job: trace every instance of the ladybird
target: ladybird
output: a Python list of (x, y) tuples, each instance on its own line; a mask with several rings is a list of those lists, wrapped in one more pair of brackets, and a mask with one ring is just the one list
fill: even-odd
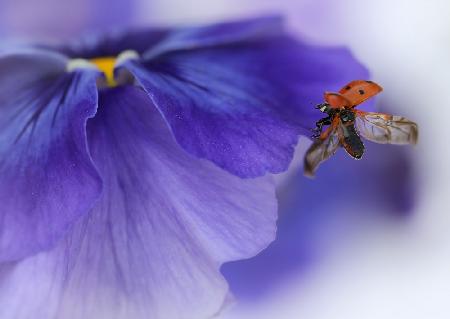
[[(355, 107), (384, 90), (381, 86), (372, 81), (360, 80), (355, 80), (344, 86), (338, 93), (332, 92), (324, 92), (324, 102), (315, 107), (328, 116), (317, 121), (313, 137), (315, 141), (306, 152), (304, 160), (304, 174), (312, 178), (319, 165), (336, 153), (339, 147), (343, 147), (350, 156), (355, 159), (361, 159), (365, 150), (361, 137), (373, 142), (384, 144), (416, 144), (418, 139), (418, 125), (404, 117), (387, 114), (357, 110)], [(323, 132), (323, 127), (328, 125), (327, 129)]]

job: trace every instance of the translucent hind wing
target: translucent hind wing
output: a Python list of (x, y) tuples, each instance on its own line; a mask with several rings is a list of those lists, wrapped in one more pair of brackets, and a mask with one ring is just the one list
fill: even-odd
[(365, 112), (357, 110), (355, 113), (356, 115), (356, 119), (355, 124), (358, 131), (361, 136), (370, 141), (383, 144), (395, 144), (399, 145), (412, 144), (416, 144), (418, 139), (418, 127), (416, 123), (411, 121), (404, 117), (380, 113), (369, 112)]
[(338, 131), (340, 127), (339, 121), (335, 120), (332, 124), (310, 147), (307, 151), (305, 155), (304, 162), (304, 175), (310, 177), (314, 177), (315, 172), (320, 164), (335, 154), (340, 144)]

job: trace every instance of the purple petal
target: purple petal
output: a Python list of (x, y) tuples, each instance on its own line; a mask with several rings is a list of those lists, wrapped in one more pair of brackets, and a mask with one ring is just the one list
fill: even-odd
[(174, 319), (208, 318), (218, 311), (227, 294), (227, 285), (219, 271), (220, 265), (226, 261), (253, 256), (272, 242), (275, 232), (276, 202), (272, 180), (266, 177), (252, 180), (242, 180), (216, 167), (209, 162), (191, 157), (176, 144), (161, 117), (142, 90), (135, 87), (123, 87), (110, 91), (100, 92), (99, 110), (95, 118), (89, 122), (88, 136), (93, 158), (105, 182), (104, 193), (89, 216), (85, 217), (56, 249), (28, 259), (8, 269), (3, 269), (5, 276), (0, 282), (0, 318), (7, 318), (49, 318), (79, 319), (90, 318), (126, 319), (131, 318)]
[(280, 34), (283, 28), (281, 17), (275, 16), (269, 16), (231, 22), (225, 22), (199, 27), (184, 27), (170, 30), (165, 39), (159, 43), (154, 47), (149, 49), (143, 56), (146, 60), (169, 52), (183, 50), (188, 50), (203, 49), (207, 47), (231, 44), (235, 44), (244, 41), (252, 41), (272, 35)]
[(340, 88), (346, 82), (356, 78), (367, 78), (367, 71), (344, 49), (316, 47), (302, 44), (288, 38), (270, 38), (263, 41), (254, 41), (247, 43), (171, 53), (147, 62), (128, 62), (126, 66), (136, 77), (163, 115), (179, 144), (188, 152), (201, 158), (206, 158), (232, 173), (242, 177), (253, 177), (262, 175), (267, 172), (278, 173), (286, 170), (292, 158), (293, 150), (299, 134), (311, 134), (309, 130), (321, 114), (312, 106), (323, 101), (323, 91)]
[(114, 32), (95, 34), (90, 34), (89, 36), (69, 42), (61, 46), (53, 46), (51, 48), (63, 54), (72, 58), (83, 58), (87, 59), (104, 56), (116, 56), (127, 50), (133, 50), (141, 54), (148, 50), (148, 48), (152, 47), (167, 37), (169, 30), (164, 28), (149, 28), (151, 29), (127, 30), (122, 30)]
[(261, 37), (280, 32), (281, 28), (281, 19), (276, 17), (266, 17), (235, 22), (215, 24), (210, 26), (172, 29), (166, 28), (157, 28), (121, 31), (95, 35), (80, 39), (62, 47), (56, 47), (55, 49), (68, 56), (75, 58), (91, 58), (101, 56), (115, 56), (126, 50), (133, 50), (147, 58), (153, 57), (173, 51), (192, 49), (216, 45), (221, 45), (243, 41), (254, 40)]
[(7, 56), (0, 59), (0, 200), (1, 204), (0, 219), (0, 261), (19, 259), (40, 250), (49, 248), (65, 231), (72, 222), (87, 212), (92, 206), (100, 191), (100, 181), (87, 150), (85, 127), (87, 119), (95, 114), (97, 100), (95, 80), (97, 76), (96, 72), (88, 73), (64, 73), (65, 62), (60, 57), (47, 55), (43, 53)]

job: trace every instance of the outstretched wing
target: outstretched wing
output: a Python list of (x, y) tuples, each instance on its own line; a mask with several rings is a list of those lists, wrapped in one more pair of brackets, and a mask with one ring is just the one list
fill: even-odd
[(367, 112), (355, 110), (356, 118), (355, 124), (357, 129), (361, 136), (362, 136), (368, 140), (378, 143), (385, 144), (416, 144), (418, 139), (418, 128), (417, 124), (403, 117), (381, 113)]
[(326, 131), (322, 133), (320, 137), (313, 143), (307, 151), (305, 155), (304, 162), (304, 175), (309, 177), (313, 177), (317, 168), (321, 163), (329, 158), (334, 155), (340, 145), (338, 131), (340, 128), (339, 120), (335, 119), (331, 125)]
[(338, 92), (349, 101), (353, 107), (357, 106), (369, 98), (377, 94), (382, 91), (382, 87), (375, 83), (375, 82), (363, 80), (356, 80), (349, 83)]

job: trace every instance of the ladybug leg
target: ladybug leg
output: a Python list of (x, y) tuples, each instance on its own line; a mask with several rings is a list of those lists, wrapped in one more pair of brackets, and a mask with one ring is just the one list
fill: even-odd
[(323, 127), (323, 126), (332, 124), (332, 117), (330, 116), (318, 120), (316, 123), (316, 127), (311, 131), (315, 134), (312, 135), (312, 138), (319, 138), (321, 133), (322, 133)]

